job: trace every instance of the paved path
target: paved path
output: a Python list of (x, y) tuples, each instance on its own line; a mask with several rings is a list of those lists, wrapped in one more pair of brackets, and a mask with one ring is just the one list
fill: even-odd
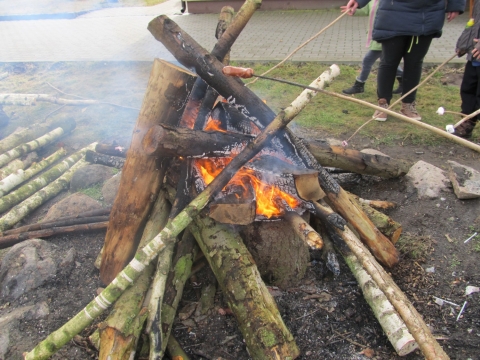
[[(191, 14), (180, 15), (179, 0), (170, 0), (157, 6), (136, 8), (126, 7), (104, 9), (90, 12), (74, 19), (50, 20), (0, 21), (0, 43), (2, 47), (0, 54), (0, 62), (75, 61), (150, 61), (157, 56), (168, 61), (176, 61), (173, 57), (147, 30), (148, 21), (161, 14), (166, 14), (206, 49), (212, 49), (216, 40), (214, 36), (218, 15), (214, 14), (197, 15)], [(274, 61), (282, 60), (297, 47), (340, 15), (339, 11), (257, 11), (233, 46), (231, 60)], [(367, 17), (350, 17), (348, 15), (293, 56), (292, 61), (315, 61), (327, 63), (359, 63), (366, 51), (365, 44)], [(467, 20), (465, 14), (444, 26), (444, 35), (439, 39), (435, 39), (425, 60), (426, 63), (441, 63), (453, 54), (455, 43)], [(465, 63), (465, 58), (455, 58), (452, 62)]]

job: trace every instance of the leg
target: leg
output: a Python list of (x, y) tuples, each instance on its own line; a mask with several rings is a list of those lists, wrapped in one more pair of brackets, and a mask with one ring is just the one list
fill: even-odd
[[(464, 74), (460, 90), (460, 95), (462, 100), (461, 109), (463, 114), (470, 114), (480, 108), (480, 67), (474, 67), (469, 60), (465, 66)], [(455, 130), (455, 135), (465, 138), (470, 138), (477, 122), (478, 116), (475, 117), (460, 124)]]
[[(421, 36), (419, 37), (408, 37), (410, 40), (408, 46), (410, 51), (407, 50), (404, 55), (404, 64), (403, 87), (403, 94), (408, 92), (419, 84), (422, 71), (423, 60), (429, 49), (433, 36)], [(416, 98), (416, 90), (403, 99), (403, 103), (413, 103)]]
[(382, 52), (380, 51), (373, 50), (369, 50), (365, 55), (362, 61), (362, 67), (360, 75), (357, 77), (357, 81), (362, 82), (366, 82), (371, 71), (372, 67), (376, 61), (380, 58)]
[(405, 50), (407, 41), (407, 38), (412, 38), (405, 36), (398, 36), (382, 42), (382, 56), (379, 67), (377, 83), (378, 83), (377, 94), (379, 99), (386, 99), (389, 104), (392, 97), (392, 91), (396, 76), (396, 72)]

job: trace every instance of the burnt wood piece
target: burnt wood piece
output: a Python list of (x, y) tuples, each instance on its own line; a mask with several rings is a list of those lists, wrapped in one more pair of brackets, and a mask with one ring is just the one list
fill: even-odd
[(361, 174), (378, 176), (384, 178), (395, 178), (405, 175), (409, 170), (412, 164), (407, 161), (399, 159), (395, 159), (385, 155), (364, 153), (360, 151), (352, 149), (347, 149), (340, 146), (329, 145), (327, 142), (315, 140), (304, 140), (306, 147), (313, 155), (322, 166), (329, 167), (334, 167)]
[(146, 154), (154, 156), (161, 156), (208, 157), (226, 156), (230, 155), (232, 149), (243, 148), (247, 142), (254, 138), (251, 136), (232, 133), (228, 133), (194, 130), (179, 127), (175, 128), (162, 125), (156, 125), (149, 129), (144, 138), (142, 143)]
[(239, 185), (232, 184), (227, 185), (224, 191), (225, 195), (218, 200), (215, 200), (210, 203), (208, 216), (221, 223), (240, 225), (247, 225), (255, 221), (256, 215), (256, 207), (255, 194), (254, 189), (250, 187), (248, 181)]
[(119, 145), (105, 144), (100, 143), (96, 145), (95, 150), (98, 153), (102, 154), (109, 155), (126, 158), (126, 154), (128, 149)]
[(116, 156), (101, 154), (97, 152), (88, 149), (85, 155), (85, 160), (91, 163), (95, 164), (99, 164), (112, 167), (119, 169), (122, 169), (124, 165), (126, 160), (124, 158)]
[(290, 224), (295, 232), (310, 248), (318, 250), (322, 248), (324, 243), (322, 238), (297, 212), (293, 211), (287, 211), (284, 216), (285, 218)]
[(55, 235), (64, 234), (83, 231), (82, 232), (88, 231), (101, 230), (107, 228), (108, 221), (104, 221), (100, 222), (68, 226), (65, 226), (50, 228), (42, 230), (31, 231), (18, 234), (13, 234), (4, 236), (0, 238), (0, 250), (14, 245), (28, 239), (49, 237)]
[[(239, 79), (226, 76), (222, 72), (223, 64), (205, 50), (197, 43), (175, 23), (167, 17), (163, 15), (154, 19), (149, 23), (148, 28), (155, 38), (163, 44), (175, 57), (181, 63), (185, 66), (194, 68), (199, 76), (222, 95), (226, 99), (244, 112), (255, 125), (262, 130), (275, 116), (274, 112), (259, 98)], [(333, 208), (355, 227), (361, 238), (372, 251), (375, 257), (383, 264), (390, 267), (399, 262), (399, 253), (391, 242), (376, 228), (363, 211), (354, 204), (346, 193), (324, 168), (320, 166), (314, 157), (295, 135), (286, 129), (276, 135), (274, 142), (278, 142), (286, 153), (295, 154), (297, 158), (297, 165), (318, 170), (320, 184)]]
[(109, 284), (133, 257), (138, 246), (147, 219), (163, 180), (157, 158), (145, 154), (141, 142), (146, 132), (153, 126), (161, 123), (173, 125), (177, 124), (185, 106), (183, 99), (187, 98), (195, 80), (195, 76), (185, 69), (155, 58), (140, 113), (133, 131), (132, 139), (122, 174), (118, 193), (113, 205), (109, 225), (106, 236), (100, 271), (100, 279), (105, 284)]

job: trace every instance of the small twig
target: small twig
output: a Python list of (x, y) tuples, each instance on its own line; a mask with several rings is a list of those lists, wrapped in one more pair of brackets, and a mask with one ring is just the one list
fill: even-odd
[(464, 311), (465, 308), (467, 304), (467, 301), (465, 301), (456, 319), (457, 322), (460, 318), (460, 317)]
[(341, 337), (345, 340), (355, 345), (363, 348), (367, 348), (368, 346), (361, 344), (352, 340), (340, 333), (334, 330), (334, 331), (337, 335)]
[[(262, 74), (260, 75), (263, 76), (269, 73), (280, 66), (284, 63), (303, 47), (316, 38), (332, 26), (349, 12), (345, 12), (339, 16), (333, 21), (314, 35), (299, 46), (290, 53), (289, 55), (276, 65), (271, 68)], [(252, 84), (259, 80), (257, 78), (252, 81), (248, 83), (244, 84), (247, 86)]]
[(48, 116), (49, 117), (56, 112), (60, 110), (67, 105), (65, 104), (61, 106), (54, 110), (48, 114), (47, 114), (43, 120), (43, 122), (47, 120)]
[(87, 100), (87, 98), (79, 96), (74, 94), (70, 94), (63, 91), (57, 88), (48, 82), (46, 82), (48, 85), (57, 91), (65, 95), (75, 97), (80, 99)]
[(466, 243), (470, 241), (470, 240), (476, 236), (477, 236), (478, 233), (476, 231), (474, 234), (469, 237), (469, 238), (464, 241), (464, 243)]
[(299, 317), (294, 319), (295, 320), (296, 320), (307, 317), (323, 309), (321, 308), (318, 309), (310, 313)]

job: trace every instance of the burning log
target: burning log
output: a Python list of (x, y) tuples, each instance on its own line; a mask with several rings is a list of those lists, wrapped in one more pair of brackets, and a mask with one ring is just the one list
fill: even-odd
[[(68, 170), (83, 157), (85, 153), (89, 148), (93, 148), (94, 144), (93, 144), (68, 157), (58, 164), (9, 194), (0, 199), (0, 212), (3, 212), (11, 208), (46, 186), (47, 184), (51, 183), (56, 179), (57, 179)], [(39, 169), (35, 168), (32, 172), (28, 172), (28, 175)]]
[[(149, 31), (185, 66), (195, 68), (198, 75), (219, 92), (224, 98), (228, 99), (245, 113), (258, 128), (262, 129), (275, 116), (272, 110), (237, 78), (226, 77), (223, 73), (223, 65), (213, 56), (209, 54), (176, 24), (166, 16), (159, 16), (150, 22), (148, 26)], [(346, 193), (325, 170), (318, 163), (305, 146), (300, 143), (299, 139), (287, 129), (276, 138), (284, 150), (289, 149), (291, 154), (298, 154), (298, 161), (296, 165), (314, 169), (319, 171), (319, 180), (322, 187), (334, 209), (356, 228), (362, 239), (372, 251), (376, 258), (384, 264), (390, 267), (397, 263), (399, 259), (398, 252), (388, 239), (378, 231), (369, 219), (350, 199)], [(295, 145), (296, 149), (291, 148)]]
[(85, 155), (85, 160), (91, 163), (104, 165), (112, 167), (119, 169), (123, 168), (125, 163), (125, 159), (121, 157), (111, 155), (107, 155), (88, 150)]
[(7, 165), (0, 169), (0, 180), (4, 179), (8, 176), (16, 171), (21, 170), (27, 168), (38, 159), (38, 156), (36, 152), (30, 152), (23, 160), (20, 159), (16, 159), (11, 162)]
[(12, 189), (26, 181), (45, 169), (54, 163), (66, 154), (66, 151), (62, 148), (61, 148), (47, 158), (35, 164), (29, 168), (25, 171), (21, 170), (21, 169), (11, 174), (5, 178), (0, 182), (0, 198), (9, 193), (11, 189)]
[(183, 109), (184, 103), (183, 99), (187, 98), (195, 78), (193, 74), (167, 62), (156, 59), (153, 65), (148, 85), (139, 116), (133, 132), (132, 140), (122, 174), (118, 193), (112, 208), (110, 221), (105, 240), (105, 246), (101, 263), (100, 276), (102, 283), (109, 284), (134, 255), (139, 243), (143, 228), (163, 179), (158, 164), (158, 159), (145, 154), (141, 145), (142, 139), (149, 128), (160, 123), (171, 124), (176, 124)]
[(207, 259), (219, 283), (229, 307), (237, 319), (250, 355), (253, 359), (278, 359), (295, 358), (299, 355), (299, 351), (291, 334), (283, 322), (273, 298), (264, 284), (252, 258), (239, 235), (228, 227), (217, 223), (208, 217), (198, 215), (190, 228)]
[[(114, 302), (118, 299), (122, 292), (132, 284), (148, 265), (165, 246), (164, 239), (171, 238), (183, 231), (208, 203), (214, 195), (227, 185), (233, 176), (244, 164), (255, 156), (266, 143), (270, 142), (280, 130), (285, 128), (288, 123), (301, 111), (315, 93), (310, 90), (305, 90), (290, 106), (286, 108), (238, 155), (228, 164), (225, 168), (209, 185), (204, 191), (173, 219), (169, 220), (164, 229), (143, 248), (137, 252), (135, 256), (130, 262), (111, 282), (100, 294), (75, 316), (60, 328), (52, 333), (29, 352), (25, 354), (25, 360), (45, 358), (50, 356), (88, 325)], [(326, 72), (317, 80), (334, 75)]]
[(395, 159), (388, 156), (367, 154), (353, 149), (348, 149), (338, 146), (330, 145), (324, 141), (310, 140), (302, 140), (307, 148), (319, 163), (326, 167), (334, 167), (361, 174), (378, 176), (384, 178), (393, 178), (405, 175), (409, 170), (411, 166), (407, 161)]
[(11, 161), (37, 149), (51, 143), (65, 134), (64, 128), (59, 127), (46, 134), (34, 140), (24, 144), (16, 147), (0, 155), (0, 166), (3, 166)]
[(0, 250), (14, 245), (28, 239), (37, 238), (44, 238), (62, 234), (65, 234), (77, 232), (85, 232), (104, 229), (107, 227), (109, 221), (105, 221), (105, 217), (100, 217), (96, 218), (88, 218), (92, 222), (68, 226), (51, 226), (48, 228), (40, 230), (24, 232), (23, 233), (7, 235), (0, 237)]
[(8, 136), (0, 141), (0, 154), (12, 149), (23, 143), (28, 142), (39, 137), (40, 137), (50, 131), (60, 127), (63, 129), (65, 134), (69, 133), (76, 127), (76, 123), (73, 119), (69, 118), (55, 120), (45, 123), (34, 124), (26, 128), (21, 130), (13, 133)]
[[(100, 326), (100, 350), (99, 359), (107, 359), (111, 358), (122, 359), (129, 359), (135, 354), (138, 340), (148, 314), (147, 308), (144, 307), (145, 298), (151, 282), (151, 278), (155, 271), (155, 264), (152, 262), (139, 277), (136, 281), (134, 286), (127, 289), (117, 301), (114, 305), (114, 309), (107, 318)], [(141, 241), (141, 246), (143, 246), (151, 240), (166, 225), (171, 207), (166, 200), (164, 191), (160, 191), (159, 195), (156, 201), (144, 230)], [(164, 252), (160, 255), (163, 259)], [(172, 239), (171, 244), (175, 243)]]
[(46, 201), (52, 198), (69, 187), (70, 181), (75, 171), (87, 164), (84, 160), (80, 160), (60, 177), (46, 186), (44, 188), (14, 207), (0, 218), (0, 231), (3, 231), (13, 226)]

